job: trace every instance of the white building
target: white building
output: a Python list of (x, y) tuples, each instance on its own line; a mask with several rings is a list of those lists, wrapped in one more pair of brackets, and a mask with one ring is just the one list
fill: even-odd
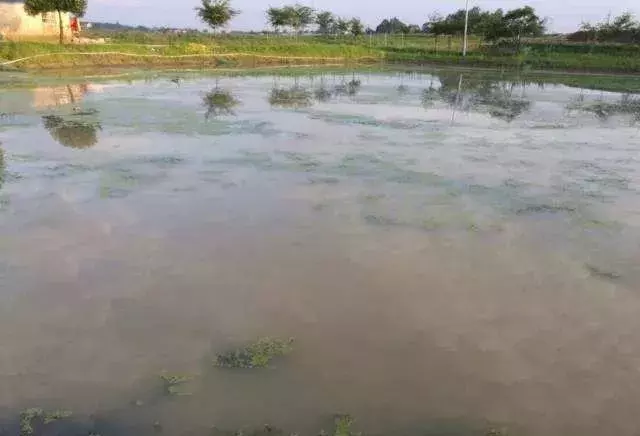
[[(5, 39), (36, 39), (45, 37), (53, 39), (59, 35), (59, 24), (57, 12), (54, 12), (32, 16), (28, 15), (24, 9), (24, 0), (0, 0), (0, 35)], [(70, 30), (70, 23), (71, 15), (68, 13), (62, 13), (62, 18), (65, 35), (68, 39), (71, 35)]]

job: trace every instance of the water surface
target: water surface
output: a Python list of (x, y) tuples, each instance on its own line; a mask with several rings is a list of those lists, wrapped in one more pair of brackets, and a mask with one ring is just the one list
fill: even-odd
[[(2, 89), (0, 101), (0, 410), (7, 434), (15, 434), (15, 416), (27, 407), (74, 410), (67, 434), (151, 434), (162, 429), (165, 434), (207, 434), (211, 426), (234, 430), (270, 424), (304, 435), (330, 428), (332, 413), (355, 415), (358, 430), (378, 434), (470, 434), (464, 429), (500, 426), (517, 435), (636, 435), (640, 430), (640, 339), (640, 96), (562, 85), (557, 78), (526, 80), (477, 73), (444, 71), (413, 73), (328, 72), (293, 75), (214, 77), (191, 75), (65, 83)], [(296, 338), (295, 352), (269, 370), (224, 372), (210, 365), (216, 352), (268, 335)], [(167, 397), (158, 392), (158, 375), (165, 371), (193, 374), (189, 396)]]

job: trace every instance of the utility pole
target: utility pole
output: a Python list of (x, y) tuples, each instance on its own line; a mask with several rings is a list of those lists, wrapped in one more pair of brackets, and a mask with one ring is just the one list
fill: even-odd
[(467, 52), (468, 40), (468, 31), (469, 9), (469, 0), (466, 0), (465, 7), (465, 22), (464, 31), (463, 52), (463, 57), (466, 56)]

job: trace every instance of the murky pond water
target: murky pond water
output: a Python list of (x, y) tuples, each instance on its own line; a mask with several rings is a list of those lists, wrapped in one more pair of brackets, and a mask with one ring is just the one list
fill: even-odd
[[(331, 415), (345, 412), (357, 418), (356, 430), (377, 434), (473, 434), (473, 428), (506, 427), (511, 435), (637, 435), (640, 428), (640, 97), (559, 84), (555, 77), (533, 83), (471, 72), (436, 71), (420, 73), (335, 73), (252, 77), (160, 76), (145, 80), (113, 80), (5, 89), (0, 92), (0, 413), (5, 435), (17, 434), (19, 412), (27, 408), (63, 409), (75, 412), (63, 427), (44, 427), (44, 434), (209, 434), (211, 426), (233, 430), (271, 425), (304, 435), (331, 428)], [(264, 336), (295, 337), (294, 351), (267, 369), (229, 370), (212, 366), (216, 353)], [(189, 395), (162, 395), (160, 373), (189, 374)]]

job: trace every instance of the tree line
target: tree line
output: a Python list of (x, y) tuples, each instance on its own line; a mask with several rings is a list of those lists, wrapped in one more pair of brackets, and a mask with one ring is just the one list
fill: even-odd
[(610, 16), (605, 20), (594, 24), (587, 22), (583, 23), (578, 31), (568, 35), (568, 39), (572, 41), (587, 42), (606, 42), (629, 43), (640, 43), (640, 23), (634, 18), (633, 14), (627, 12), (615, 17)]
[[(462, 35), (465, 27), (465, 9), (460, 9), (445, 16), (435, 13), (422, 25), (404, 23), (396, 17), (384, 19), (375, 29), (368, 28), (356, 17), (348, 18), (337, 16), (329, 11), (317, 11), (308, 6), (296, 3), (278, 8), (272, 7), (266, 11), (266, 19), (276, 32), (284, 30), (297, 33), (303, 33), (311, 26), (316, 26), (315, 32), (324, 35), (348, 35), (359, 36), (366, 33), (400, 34), (423, 33), (435, 35)], [(543, 35), (546, 29), (546, 19), (539, 16), (533, 7), (526, 6), (506, 11), (501, 9), (491, 10), (483, 10), (478, 7), (470, 8), (468, 16), (468, 33), (480, 36), (490, 42), (508, 39), (519, 45), (521, 37), (534, 37)], [(631, 13), (626, 13), (595, 24), (583, 23), (578, 31), (568, 35), (568, 40), (588, 42), (618, 42), (635, 43), (640, 42), (640, 24)], [(80, 17), (85, 14), (88, 0), (25, 0), (24, 9), (30, 15), (49, 13), (57, 13), (60, 29), (60, 43), (64, 41), (63, 13), (71, 13)], [(201, 5), (196, 8), (196, 14), (201, 20), (215, 31), (229, 23), (240, 11), (232, 7), (231, 0), (201, 0)]]
[[(414, 24), (406, 24), (396, 17), (385, 19), (374, 29), (366, 28), (360, 19), (339, 17), (329, 11), (317, 11), (307, 5), (294, 4), (281, 7), (271, 7), (266, 12), (267, 21), (276, 32), (285, 31), (303, 33), (312, 25), (317, 26), (315, 32), (324, 35), (342, 35), (349, 34), (357, 36), (367, 33), (403, 34), (412, 33), (425, 33), (437, 35), (454, 35), (463, 33), (465, 24), (465, 10), (461, 9), (446, 16), (433, 15), (421, 26)], [(495, 41), (506, 38), (518, 40), (522, 37), (542, 36), (546, 28), (546, 20), (540, 17), (532, 7), (525, 6), (507, 11), (499, 10), (485, 10), (475, 7), (469, 10), (469, 33), (482, 36), (489, 41)], [(214, 30), (224, 26), (239, 12), (231, 7), (230, 0), (202, 0), (202, 6), (197, 9), (198, 16)]]

